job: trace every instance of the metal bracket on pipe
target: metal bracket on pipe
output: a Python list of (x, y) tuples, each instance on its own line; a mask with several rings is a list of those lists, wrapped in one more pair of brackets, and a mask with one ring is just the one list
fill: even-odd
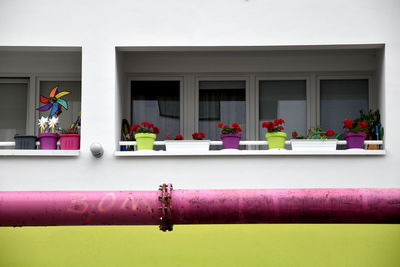
[(161, 191), (161, 194), (158, 199), (161, 203), (161, 207), (160, 208), (161, 212), (160, 223), (160, 230), (165, 232), (166, 231), (171, 231), (173, 230), (172, 217), (172, 207), (171, 203), (172, 197), (171, 193), (173, 189), (172, 184), (163, 184), (159, 186), (159, 190)]

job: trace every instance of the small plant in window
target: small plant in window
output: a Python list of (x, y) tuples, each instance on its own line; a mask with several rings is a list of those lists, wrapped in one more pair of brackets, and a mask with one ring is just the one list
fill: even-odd
[(192, 134), (192, 138), (195, 140), (204, 140), (206, 136), (204, 132), (195, 132)]
[(318, 126), (308, 129), (306, 136), (300, 136), (296, 130), (292, 131), (292, 136), (291, 145), (293, 150), (314, 151), (321, 151), (326, 150), (330, 151), (332, 150), (336, 150), (338, 140), (336, 139), (342, 134), (337, 134), (332, 130), (324, 131)]
[(344, 120), (343, 123), (343, 127), (345, 130), (345, 136), (347, 143), (347, 148), (350, 149), (363, 149), (364, 147), (364, 143), (366, 136), (366, 132), (368, 132), (368, 126), (369, 126), (368, 122), (364, 121), (363, 121)]
[(80, 136), (79, 132), (80, 122), (80, 113), (77, 119), (74, 123), (73, 123), (69, 129), (65, 129), (61, 130), (60, 141), (60, 148), (63, 150), (79, 150), (80, 148)]
[(303, 136), (300, 136), (297, 132), (296, 130), (292, 131), (292, 138), (295, 139), (316, 139), (320, 140), (335, 139), (339, 139), (337, 138), (341, 135), (340, 133), (335, 135), (335, 132), (332, 130), (324, 131), (318, 126), (308, 129), (307, 135)]
[[(175, 136), (173, 140), (184, 140), (184, 139), (183, 135), (179, 134)], [(167, 134), (166, 136), (166, 140), (171, 140), (171, 135)]]
[(226, 125), (222, 122), (217, 125), (221, 130), (221, 134), (220, 137), (223, 143), (223, 148), (226, 149), (239, 149), (240, 140), (241, 138), (241, 134), (242, 130), (239, 124), (235, 122), (230, 125)]
[(57, 142), (59, 138), (59, 136), (56, 132), (56, 126), (58, 125), (59, 119), (59, 118), (54, 116), (49, 119), (50, 118), (44, 117), (42, 116), (39, 120), (38, 127), (39, 125), (39, 130), (40, 134), (39, 135), (40, 149), (53, 150), (57, 149)]
[(262, 123), (262, 127), (267, 129), (267, 132), (265, 136), (268, 142), (269, 149), (285, 149), (285, 142), (287, 135), (283, 130), (284, 130), (283, 124), (286, 123), (284, 119), (279, 118), (272, 121), (264, 122)]
[(159, 128), (154, 125), (153, 123), (147, 122), (143, 122), (140, 124), (134, 125), (130, 127), (131, 136), (134, 136), (137, 143), (137, 146), (138, 150), (153, 150), (154, 144), (155, 138), (156, 140), (156, 135), (160, 133), (160, 132)]
[(262, 125), (262, 127), (267, 129), (267, 132), (271, 133), (276, 132), (280, 132), (284, 130), (283, 123), (284, 125), (285, 121), (284, 119), (276, 119), (273, 121), (263, 122)]

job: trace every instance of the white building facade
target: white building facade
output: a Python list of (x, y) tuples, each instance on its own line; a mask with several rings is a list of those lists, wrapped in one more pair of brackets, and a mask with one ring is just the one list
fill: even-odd
[[(153, 190), (166, 181), (179, 189), (256, 188), (395, 188), (400, 186), (398, 176), (400, 156), (396, 149), (400, 147), (397, 134), (400, 130), (397, 117), (400, 113), (398, 73), (400, 69), (400, 4), (396, 1), (337, 1), (328, 3), (319, 1), (208, 1), (115, 1), (111, 2), (49, 1), (1, 1), (0, 6), (0, 79), (17, 80), (27, 85), (25, 131), (29, 134), (37, 134), (36, 126), (38, 97), (47, 82), (65, 83), (81, 98), (72, 101), (81, 104), (81, 151), (73, 155), (42, 155), (18, 156), (0, 151), (0, 191), (46, 190)], [(243, 124), (247, 140), (262, 140), (260, 97), (261, 86), (269, 81), (304, 81), (304, 93), (294, 111), (284, 108), (276, 114), (289, 117), (302, 111), (302, 124), (305, 128), (323, 123), (323, 113), (328, 114), (335, 106), (323, 106), (321, 99), (322, 81), (346, 80), (363, 80), (367, 82), (366, 109), (380, 109), (385, 130), (383, 152), (378, 155), (363, 154), (353, 155), (293, 155), (289, 154), (259, 155), (213, 155), (121, 156), (119, 142), (121, 138), (121, 120), (126, 117), (130, 122), (136, 113), (132, 107), (132, 81), (161, 81), (179, 81), (179, 131), (187, 138), (200, 127), (199, 96), (202, 82), (244, 82), (244, 104), (239, 113), (245, 113)], [(100, 158), (93, 157), (89, 147), (95, 141), (104, 147), (104, 155)], [(4, 123), (10, 110), (3, 109)]]

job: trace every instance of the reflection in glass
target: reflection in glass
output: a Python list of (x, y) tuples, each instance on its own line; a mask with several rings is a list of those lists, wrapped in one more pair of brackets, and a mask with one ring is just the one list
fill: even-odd
[(260, 127), (263, 121), (270, 121), (279, 118), (283, 118), (286, 122), (284, 126), (286, 130), (284, 130), (288, 135), (289, 139), (293, 130), (297, 130), (301, 134), (305, 134), (307, 129), (307, 117), (306, 84), (306, 80), (264, 80), (259, 82), (259, 139), (264, 141), (266, 130)]
[(348, 79), (344, 80), (320, 80), (320, 117), (321, 127), (324, 129), (332, 129), (336, 132), (343, 132), (343, 120), (348, 119), (357, 119), (360, 115), (360, 110), (363, 110), (365, 114), (368, 110), (368, 79)]

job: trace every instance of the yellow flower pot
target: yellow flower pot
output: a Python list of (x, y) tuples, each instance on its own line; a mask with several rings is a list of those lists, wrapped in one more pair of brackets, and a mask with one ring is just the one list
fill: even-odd
[(284, 132), (269, 132), (265, 135), (267, 142), (268, 140), (268, 145), (269, 149), (285, 149), (285, 143), (287, 136), (288, 135)]

